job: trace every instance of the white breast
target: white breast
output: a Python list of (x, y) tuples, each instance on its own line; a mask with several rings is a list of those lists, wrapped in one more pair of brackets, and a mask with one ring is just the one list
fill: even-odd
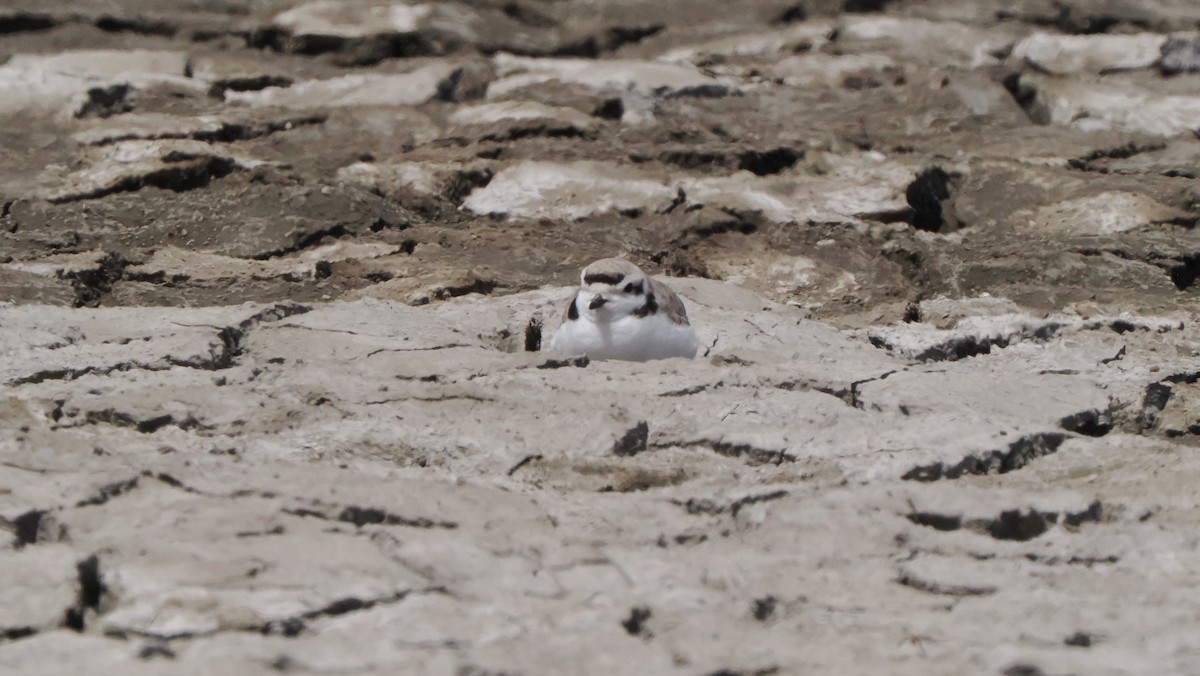
[(643, 318), (627, 316), (610, 323), (597, 324), (590, 321), (586, 316), (564, 322), (555, 333), (550, 344), (551, 350), (574, 355), (585, 355), (593, 359), (610, 359), (640, 361), (678, 357), (693, 358), (700, 344), (691, 326), (675, 324), (660, 314), (653, 314)]

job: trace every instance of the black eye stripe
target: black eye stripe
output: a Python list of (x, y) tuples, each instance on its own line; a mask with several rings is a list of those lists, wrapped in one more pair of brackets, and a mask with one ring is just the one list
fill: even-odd
[(644, 284), (640, 281), (636, 283), (631, 283), (627, 284), (624, 288), (624, 292), (628, 294), (636, 294), (640, 295), (644, 293)]
[(624, 279), (624, 275), (601, 273), (595, 273), (584, 276), (584, 284), (603, 283), (616, 286)]

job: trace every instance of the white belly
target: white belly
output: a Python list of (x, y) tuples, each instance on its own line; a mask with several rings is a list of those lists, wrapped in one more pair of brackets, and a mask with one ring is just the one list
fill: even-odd
[(677, 357), (694, 358), (700, 344), (691, 326), (675, 324), (659, 313), (644, 318), (626, 317), (610, 323), (593, 323), (585, 316), (573, 321), (565, 321), (554, 334), (550, 344), (551, 350), (574, 355), (586, 355), (590, 358), (599, 360), (608, 359), (639, 361)]

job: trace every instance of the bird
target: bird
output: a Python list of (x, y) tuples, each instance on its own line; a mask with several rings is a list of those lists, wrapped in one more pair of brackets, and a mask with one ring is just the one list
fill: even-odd
[(637, 265), (619, 258), (606, 258), (591, 263), (581, 271), (579, 289), (565, 309), (562, 322), (551, 339), (552, 351), (599, 360), (643, 361), (678, 357), (693, 358), (699, 347), (699, 341), (688, 319), (685, 307), (679, 296), (664, 283), (647, 275)]

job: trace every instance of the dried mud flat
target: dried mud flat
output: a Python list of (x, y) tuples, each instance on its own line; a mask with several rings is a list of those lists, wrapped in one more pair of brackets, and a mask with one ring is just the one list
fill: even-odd
[[(1200, 671), (1200, 336), (1195, 327), (1200, 255), (1200, 7), (1190, 0), (969, 2), (749, 0), (742, 3), (526, 0), (407, 4), (372, 0), (123, 2), (10, 0), (0, 11), (0, 547), (0, 672), (121, 673), (739, 674), (812, 673), (1180, 674)], [(695, 361), (589, 363), (539, 351), (582, 264), (618, 253), (673, 279), (707, 348)]]

